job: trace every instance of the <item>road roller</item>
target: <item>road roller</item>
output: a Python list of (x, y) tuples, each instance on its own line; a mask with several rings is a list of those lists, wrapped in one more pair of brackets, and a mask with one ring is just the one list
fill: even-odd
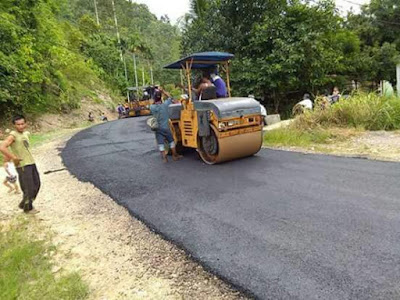
[[(128, 97), (129, 115), (130, 117), (141, 116), (146, 116), (151, 115), (150, 106), (154, 101), (152, 98), (154, 87), (141, 87), (140, 88), (134, 87), (128, 87)], [(140, 94), (139, 91), (143, 91)]]
[[(169, 65), (165, 66), (166, 69), (181, 69), (181, 80), (186, 80), (187, 92), (187, 97), (183, 97), (178, 103), (169, 106), (169, 125), (178, 150), (182, 147), (195, 148), (204, 162), (211, 165), (256, 154), (261, 148), (263, 139), (261, 107), (258, 101), (247, 97), (231, 97), (229, 73), (229, 64), (234, 55), (229, 53), (215, 52), (202, 52), (193, 54)], [(227, 96), (222, 98), (213, 97), (199, 100), (192, 89), (191, 78), (191, 70), (200, 70), (204, 73), (217, 68), (221, 69), (226, 76)]]

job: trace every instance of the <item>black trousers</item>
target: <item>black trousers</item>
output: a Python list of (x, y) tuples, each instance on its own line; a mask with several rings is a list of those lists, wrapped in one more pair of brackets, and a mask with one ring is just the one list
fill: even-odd
[(31, 210), (33, 207), (32, 203), (35, 200), (40, 189), (41, 184), (39, 174), (37, 168), (35, 164), (17, 168), (17, 170), (19, 177), (19, 181), (21, 189), (23, 193), (23, 199), (20, 206), (23, 206), (24, 210)]

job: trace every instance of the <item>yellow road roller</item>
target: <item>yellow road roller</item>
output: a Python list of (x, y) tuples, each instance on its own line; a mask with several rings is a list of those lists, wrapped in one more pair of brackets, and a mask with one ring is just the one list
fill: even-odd
[(129, 116), (131, 117), (142, 116), (146, 116), (151, 115), (150, 106), (154, 101), (151, 96), (150, 92), (155, 88), (150, 86), (148, 87), (128, 87), (128, 98)]
[[(181, 69), (183, 77), (186, 82), (188, 98), (181, 99), (180, 103), (169, 105), (169, 112), (170, 118), (169, 125), (177, 147), (195, 148), (204, 162), (208, 164), (215, 164), (244, 157), (253, 155), (259, 151), (262, 145), (263, 136), (262, 131), (262, 116), (259, 102), (251, 98), (243, 97), (231, 97), (229, 74), (229, 64), (234, 55), (220, 52), (196, 53), (165, 66), (166, 69)], [(192, 89), (191, 78), (191, 70), (201, 70), (205, 72), (219, 67), (226, 76), (227, 96), (218, 99), (211, 91), (210, 95), (199, 100)]]

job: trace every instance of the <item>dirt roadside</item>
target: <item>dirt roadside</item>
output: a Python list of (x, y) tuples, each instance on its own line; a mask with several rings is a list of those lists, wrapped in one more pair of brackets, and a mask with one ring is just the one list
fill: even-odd
[[(130, 216), (126, 209), (118, 205), (114, 201), (91, 184), (80, 182), (65, 170), (44, 175), (44, 171), (64, 169), (59, 153), (73, 132), (68, 135), (43, 145), (33, 150), (41, 174), (42, 188), (35, 205), (41, 212), (33, 217), (53, 234), (53, 242), (57, 248), (54, 258), (55, 267), (54, 272), (78, 271), (91, 290), (89, 299), (246, 299), (243, 295), (236, 291), (219, 279), (206, 271), (198, 264), (191, 259), (179, 248), (149, 230), (144, 224)], [(22, 213), (17, 207), (21, 196), (7, 194), (5, 186), (0, 186), (0, 220), (7, 221)], [(0, 169), (0, 177), (5, 178), (4, 170)]]

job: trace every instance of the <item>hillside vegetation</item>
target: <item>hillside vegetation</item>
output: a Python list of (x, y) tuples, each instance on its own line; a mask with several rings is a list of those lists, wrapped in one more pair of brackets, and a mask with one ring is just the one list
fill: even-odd
[[(10, 0), (1, 0), (0, 7), (0, 120), (9, 117), (13, 112), (20, 111), (31, 114), (40, 114), (44, 112), (65, 112), (79, 107), (82, 96), (96, 100), (96, 90), (110, 90), (117, 95), (125, 95), (126, 87), (134, 85), (132, 54), (135, 53), (137, 57), (140, 79), (142, 79), (142, 68), (145, 72), (145, 82), (150, 83), (149, 67), (153, 67), (155, 80), (161, 83), (173, 82), (174, 78), (161, 72), (161, 65), (179, 56), (180, 37), (177, 27), (171, 25), (166, 17), (161, 21), (151, 14), (146, 6), (123, 0), (114, 0), (120, 35), (120, 45), (118, 42), (111, 1), (97, 0), (99, 25), (95, 18), (94, 2), (87, 0), (24, 0), (20, 1)], [(121, 58), (125, 59), (125, 65)]]

